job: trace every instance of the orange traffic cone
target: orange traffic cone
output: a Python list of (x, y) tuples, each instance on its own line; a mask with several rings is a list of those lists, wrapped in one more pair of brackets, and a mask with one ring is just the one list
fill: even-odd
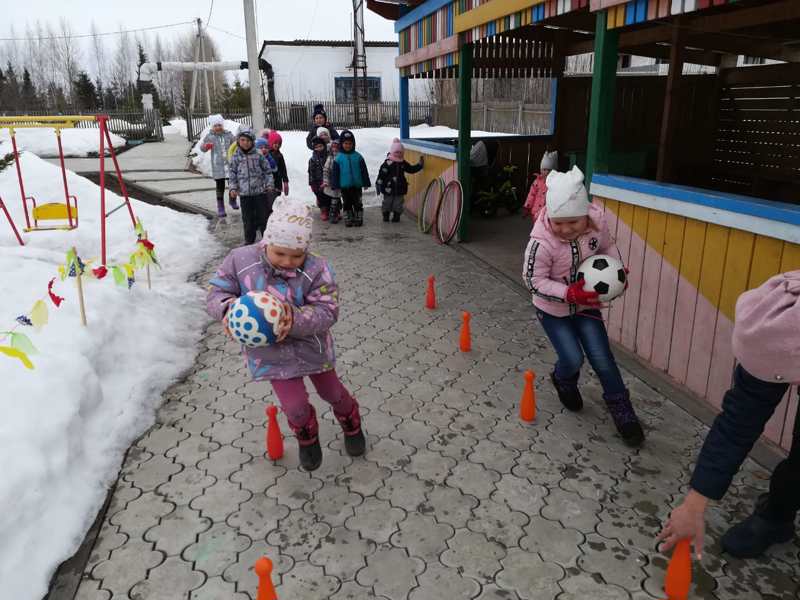
[(692, 579), (692, 570), (690, 548), (690, 539), (683, 539), (676, 544), (666, 572), (664, 589), (667, 596), (667, 600), (688, 600), (689, 593)]
[(428, 279), (427, 291), (426, 296), (426, 308), (432, 310), (437, 308), (435, 289), (435, 278), (432, 274)]
[(272, 460), (277, 460), (283, 457), (284, 452), (283, 439), (277, 420), (277, 407), (273, 405), (269, 405), (266, 410), (268, 421), (266, 441), (268, 457)]
[(533, 384), (535, 374), (529, 370), (524, 373), (525, 383), (520, 405), (520, 417), (523, 421), (530, 422), (534, 421), (536, 416), (536, 407), (535, 392)]
[(257, 600), (278, 600), (271, 578), (271, 573), (273, 569), (273, 564), (271, 560), (266, 557), (261, 557), (255, 562), (254, 569), (259, 579), (259, 583), (257, 595)]
[(470, 322), (471, 316), (469, 312), (465, 311), (462, 314), (462, 325), (460, 337), (460, 350), (463, 352), (471, 352), (471, 337)]

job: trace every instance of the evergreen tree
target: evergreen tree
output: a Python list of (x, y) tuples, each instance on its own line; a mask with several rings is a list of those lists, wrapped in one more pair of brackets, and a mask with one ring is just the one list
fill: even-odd
[(39, 99), (35, 88), (32, 82), (31, 75), (26, 67), (23, 72), (23, 77), (21, 91), (21, 95), (22, 109), (27, 111), (40, 109)]
[(2, 102), (3, 106), (8, 110), (21, 110), (21, 104), (19, 84), (16, 73), (10, 61), (7, 64), (5, 75), (6, 82), (4, 88), (4, 94)]
[(73, 88), (75, 96), (75, 103), (80, 110), (95, 110), (97, 105), (96, 96), (97, 91), (93, 82), (85, 71), (80, 71), (73, 83)]
[(105, 109), (105, 92), (103, 86), (102, 79), (98, 76), (95, 81), (95, 88), (96, 92), (95, 97), (95, 104), (98, 109)]
[(0, 110), (8, 109), (9, 107), (5, 105), (5, 97), (7, 82), (5, 75), (0, 68)]

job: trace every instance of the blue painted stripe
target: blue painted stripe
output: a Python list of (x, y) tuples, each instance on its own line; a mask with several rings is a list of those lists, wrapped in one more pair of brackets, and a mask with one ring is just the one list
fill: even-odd
[(635, 19), (636, 23), (638, 23), (646, 21), (647, 11), (647, 0), (637, 0), (636, 7), (636, 14)]
[(635, 2), (631, 1), (626, 4), (625, 9), (625, 25), (634, 24), (635, 8)]
[(410, 138), (401, 140), (403, 144), (413, 144), (413, 145), (451, 154), (454, 160), (456, 156), (456, 150), (454, 146), (449, 144), (439, 142), (435, 142), (428, 140)]
[(454, 0), (427, 0), (427, 1), (401, 17), (395, 23), (395, 32), (399, 32), (413, 25), (417, 22), (448, 4)]
[(685, 202), (732, 212), (800, 226), (800, 206), (781, 202), (684, 186), (628, 177), (602, 174), (595, 174), (592, 178), (592, 183)]

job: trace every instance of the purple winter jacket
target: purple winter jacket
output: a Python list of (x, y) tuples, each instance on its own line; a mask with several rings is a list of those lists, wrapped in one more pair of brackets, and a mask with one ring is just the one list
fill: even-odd
[(286, 271), (273, 267), (267, 260), (264, 246), (259, 243), (234, 249), (227, 256), (210, 282), (207, 300), (207, 311), (214, 319), (222, 320), (228, 308), (227, 301), (238, 297), (250, 291), (267, 291), (293, 307), (293, 325), (285, 341), (269, 346), (255, 348), (243, 347), (253, 380), (285, 380), (329, 371), (335, 368), (335, 350), (330, 330), (338, 318), (338, 290), (333, 271), (326, 259), (309, 253), (303, 265), (294, 271)]

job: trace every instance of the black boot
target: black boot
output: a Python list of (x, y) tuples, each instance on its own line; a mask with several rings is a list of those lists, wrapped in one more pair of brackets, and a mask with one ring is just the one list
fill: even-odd
[(551, 380), (557, 392), (560, 401), (566, 409), (575, 412), (580, 411), (583, 407), (583, 401), (578, 386), (579, 372), (573, 377), (569, 379), (560, 379), (556, 377), (555, 372), (551, 372)]
[(643, 430), (630, 400), (629, 392), (626, 390), (624, 393), (611, 395), (604, 394), (604, 399), (618, 431), (627, 445), (633, 447), (638, 447), (642, 445), (645, 438)]
[(330, 223), (335, 224), (339, 222), (340, 216), (339, 217), (340, 209), (340, 201), (336, 198), (334, 198), (331, 203), (330, 214)]
[(296, 435), (299, 446), (299, 458), (301, 467), (307, 471), (312, 471), (317, 469), (321, 465), (322, 459), (322, 452), (318, 437), (318, 423), (315, 409), (311, 405), (309, 419), (305, 425), (301, 428), (296, 428), (290, 423), (290, 427)]
[(396, 223), (400, 221), (401, 213), (399, 212), (395, 212), (394, 214), (393, 212), (392, 222), (394, 222)]
[(345, 212), (345, 226), (348, 227), (352, 227), (354, 224), (354, 214), (353, 210), (349, 210)]
[(723, 550), (734, 557), (742, 559), (755, 558), (761, 556), (770, 546), (791, 541), (795, 534), (794, 519), (786, 521), (778, 521), (770, 519), (766, 509), (768, 504), (769, 494), (762, 494), (757, 502), (754, 512), (743, 521), (735, 525), (724, 534), (720, 541)]
[(355, 213), (354, 222), (355, 226), (359, 227), (363, 226), (363, 210), (357, 210)]
[(352, 457), (362, 456), (366, 448), (366, 442), (361, 425), (361, 420), (358, 403), (353, 398), (353, 407), (349, 415), (343, 416), (339, 416), (334, 413), (342, 428), (344, 435), (345, 448), (348, 455)]
[(383, 212), (382, 214), (384, 223), (385, 222), (389, 222), (390, 220), (390, 213), (388, 212)]

